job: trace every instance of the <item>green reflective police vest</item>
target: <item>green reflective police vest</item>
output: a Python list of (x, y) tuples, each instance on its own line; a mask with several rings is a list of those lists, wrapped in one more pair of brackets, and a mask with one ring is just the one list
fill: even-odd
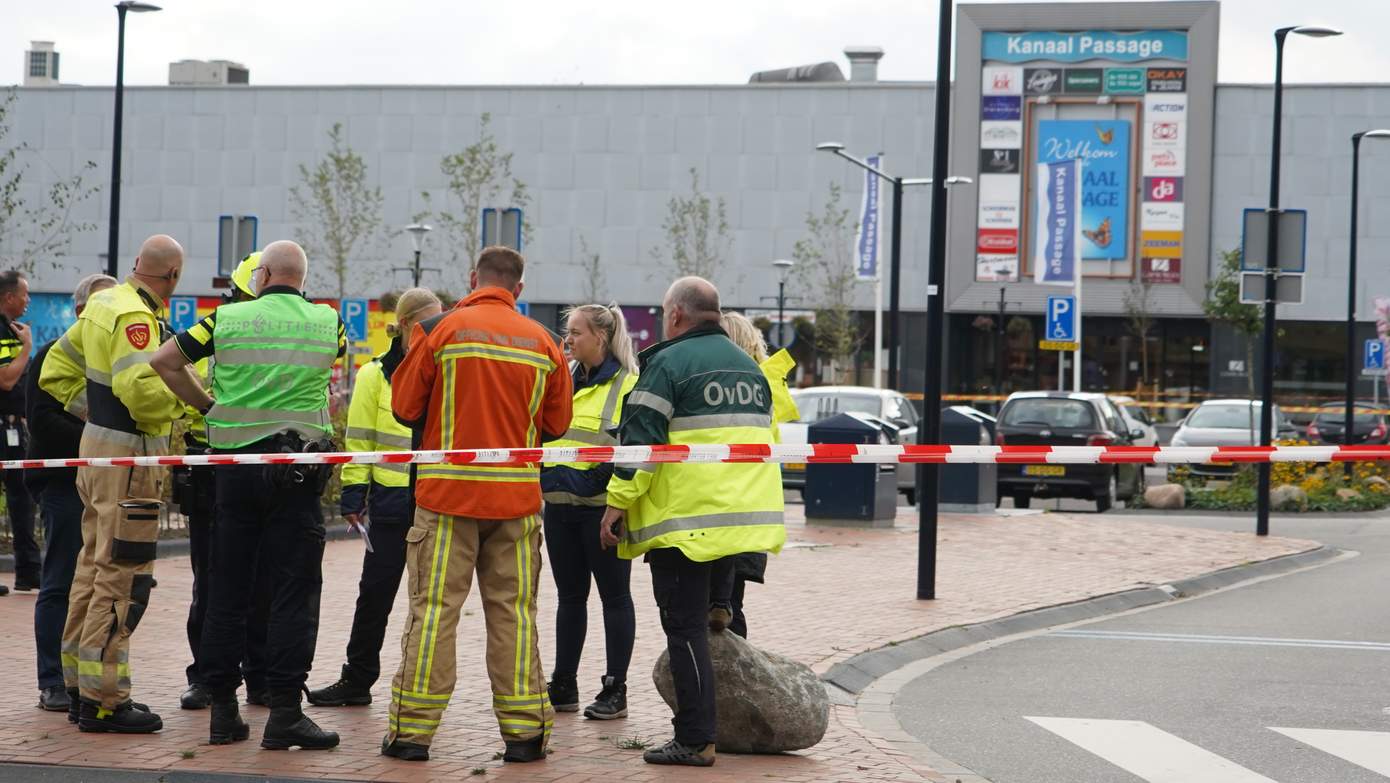
[(216, 403), (206, 416), (210, 445), (220, 449), (238, 448), (292, 429), (311, 439), (332, 434), (328, 403), (328, 387), (338, 352), (338, 315), (330, 306), (313, 304), (295, 294), (272, 293), (252, 301), (219, 306), (213, 334), (214, 363), (213, 393)]

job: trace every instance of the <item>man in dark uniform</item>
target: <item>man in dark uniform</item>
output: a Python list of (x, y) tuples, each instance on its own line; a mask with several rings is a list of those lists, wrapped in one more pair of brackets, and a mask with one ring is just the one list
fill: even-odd
[[(301, 698), (316, 643), (322, 582), (321, 565), (325, 536), (320, 498), (330, 466), (238, 465), (218, 468), (210, 598), (199, 651), (200, 676), (212, 697), (209, 743), (221, 745), (248, 739), (250, 729), (240, 716), (235, 694), (241, 682), (247, 618), (256, 569), (269, 569), (274, 585), (267, 636), (269, 650), (266, 680), (271, 710), (260, 745), (266, 749), (327, 749), (338, 746), (338, 734), (322, 730), (301, 711)], [(149, 363), (182, 401), (202, 412), (208, 424), (208, 441), (215, 454), (323, 451), (332, 449), (328, 391), (333, 364), (347, 352), (343, 324), (332, 307), (311, 304), (301, 294), (309, 262), (295, 242), (279, 241), (266, 246), (256, 271), (256, 300), (224, 305), (156, 352)], [(209, 355), (214, 360), (212, 396), (184, 368)]]
[[(215, 521), (216, 469), (209, 466), (172, 468), (173, 498), (185, 516), (188, 525), (193, 583), (186, 629), (192, 660), (186, 668), (188, 687), (179, 699), (181, 708), (187, 710), (204, 709), (211, 705), (212, 695), (203, 683), (199, 659), (202, 633), (211, 591), (211, 544)], [(246, 653), (242, 666), (248, 704), (268, 706), (266, 687), (266, 629), (273, 584), (263, 569), (257, 575), (247, 626)], [(244, 302), (255, 298), (251, 279), (260, 263), (261, 252), (255, 252), (245, 257), (231, 275), (231, 291), (224, 296), (224, 303)], [(200, 412), (189, 408), (188, 427), (184, 435), (186, 454), (204, 455), (211, 452), (207, 437), (207, 426)], [(211, 357), (193, 364), (195, 373), (210, 389), (211, 377)]]
[[(32, 339), (29, 328), (16, 320), (26, 313), (29, 302), (28, 283), (23, 274), (13, 269), (0, 274), (0, 420), (0, 455), (5, 459), (24, 459), (27, 437), (24, 416), (24, 387), (22, 380), (32, 349)], [(24, 484), (22, 471), (3, 471), (3, 481), (12, 535), (15, 560), (15, 589), (25, 591), (36, 589), (40, 586), (41, 559), (34, 533), (34, 504)], [(0, 585), (0, 595), (8, 593), (8, 589)]]

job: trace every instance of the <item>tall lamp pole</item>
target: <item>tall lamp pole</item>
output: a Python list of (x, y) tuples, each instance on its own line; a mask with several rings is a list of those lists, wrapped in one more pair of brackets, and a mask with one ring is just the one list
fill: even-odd
[[(1352, 445), (1355, 403), (1356, 359), (1355, 315), (1357, 300), (1356, 292), (1358, 271), (1357, 266), (1358, 236), (1359, 163), (1360, 145), (1362, 138), (1390, 138), (1390, 130), (1379, 129), (1354, 133), (1351, 138), (1353, 152), (1350, 209), (1349, 274), (1347, 300), (1346, 329), (1345, 421), (1343, 441), (1345, 445)], [(1346, 468), (1349, 475), (1353, 466), (1348, 462)]]
[(888, 335), (887, 339), (889, 356), (887, 384), (890, 389), (899, 389), (899, 350), (900, 275), (903, 191), (905, 187), (931, 184), (931, 179), (895, 177), (861, 159), (845, 152), (845, 144), (838, 142), (817, 143), (816, 150), (830, 152), (847, 160), (886, 181), (892, 186), (893, 200), (890, 251)]
[(409, 268), (395, 267), (396, 271), (407, 271), (412, 272), (413, 286), (419, 287), (423, 271), (440, 271), (436, 268), (422, 269), (421, 265), (422, 245), (425, 235), (433, 229), (428, 225), (416, 223), (405, 226), (404, 230), (410, 234), (413, 250), (413, 266)]
[(162, 10), (157, 6), (133, 0), (123, 0), (115, 5), (118, 13), (118, 46), (116, 70), (110, 203), (106, 273), (113, 277), (117, 277), (118, 257), (122, 137), (123, 111), (123, 70), (125, 21), (127, 12), (152, 12)]
[[(1262, 348), (1263, 358), (1261, 373), (1261, 445), (1267, 447), (1272, 444), (1274, 392), (1273, 365), (1275, 354), (1276, 306), (1276, 287), (1278, 272), (1278, 223), (1276, 216), (1279, 204), (1282, 109), (1282, 77), (1284, 44), (1290, 33), (1314, 37), (1325, 37), (1341, 35), (1340, 31), (1328, 28), (1307, 26), (1282, 27), (1275, 31), (1276, 57), (1273, 99), (1273, 117), (1267, 245), (1265, 264), (1265, 301)], [(1268, 535), (1270, 507), (1270, 462), (1258, 465), (1257, 508), (1257, 535)]]
[[(760, 297), (760, 302), (775, 298), (778, 314), (778, 318), (775, 327), (776, 341), (778, 349), (786, 348), (790, 341), (786, 339), (787, 331), (787, 326), (785, 322), (785, 306), (788, 299), (785, 294), (785, 287), (791, 271), (794, 266), (794, 261), (787, 259), (777, 259), (771, 262), (778, 275), (778, 293), (776, 297)], [(797, 300), (797, 296), (790, 299)]]

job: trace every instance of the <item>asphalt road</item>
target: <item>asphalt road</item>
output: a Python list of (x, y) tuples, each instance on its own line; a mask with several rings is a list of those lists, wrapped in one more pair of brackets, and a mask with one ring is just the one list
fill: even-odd
[[(1060, 631), (1054, 630), (971, 655), (937, 668), (902, 689), (894, 706), (902, 726), (939, 754), (996, 783), (1152, 782), (1157, 783), (1368, 783), (1390, 779), (1390, 519), (1368, 515), (1360, 518), (1274, 518), (1274, 533), (1315, 539), (1360, 555), (1266, 581)], [(1169, 515), (1164, 522), (1220, 529), (1250, 530), (1250, 515), (1225, 518)]]

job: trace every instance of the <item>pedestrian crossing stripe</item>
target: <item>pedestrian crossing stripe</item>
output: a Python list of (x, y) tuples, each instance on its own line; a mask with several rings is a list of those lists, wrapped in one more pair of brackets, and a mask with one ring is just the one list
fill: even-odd
[[(1025, 719), (1149, 783), (1278, 783), (1273, 780), (1143, 721), (1024, 716)], [(1269, 727), (1273, 731), (1355, 765), (1390, 778), (1390, 732)]]
[(1278, 783), (1271, 779), (1240, 766), (1218, 755), (1142, 721), (1087, 719), (1025, 716), (1026, 719), (1150, 783)]
[(1390, 733), (1367, 731), (1306, 729), (1269, 727), (1274, 731), (1322, 751), (1384, 776), (1390, 777)]

